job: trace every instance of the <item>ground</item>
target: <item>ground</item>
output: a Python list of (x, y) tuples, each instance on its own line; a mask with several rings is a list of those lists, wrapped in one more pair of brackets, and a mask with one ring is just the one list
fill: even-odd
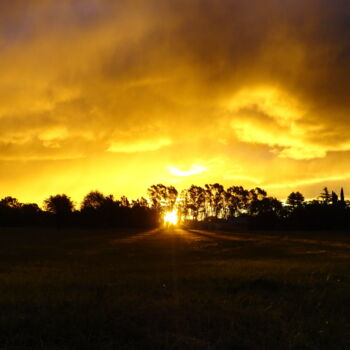
[(297, 232), (241, 233), (213, 232), (173, 228), (145, 231), (122, 230), (36, 229), (7, 229), (1, 228), (0, 240), (0, 349), (183, 349), (350, 349), (350, 234), (343, 233)]

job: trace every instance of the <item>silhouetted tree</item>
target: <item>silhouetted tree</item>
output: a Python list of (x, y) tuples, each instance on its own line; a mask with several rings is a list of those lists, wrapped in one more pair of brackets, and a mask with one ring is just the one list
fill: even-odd
[(287, 200), (287, 204), (291, 205), (293, 207), (301, 206), (304, 202), (305, 200), (303, 195), (299, 192), (293, 192), (288, 196)]
[(191, 216), (194, 221), (198, 221), (199, 216), (201, 212), (203, 213), (205, 209), (205, 191), (202, 187), (193, 185), (190, 188), (182, 193), (182, 201), (184, 208), (185, 213), (186, 213), (185, 217), (189, 215)]
[(22, 204), (20, 208), (21, 220), (23, 225), (38, 225), (41, 223), (42, 215), (41, 217), (42, 211), (36, 203), (25, 203), (27, 204)]
[(338, 203), (338, 196), (333, 190), (331, 194), (331, 199), (332, 205), (337, 205)]
[(139, 198), (141, 199), (132, 200), (131, 206), (132, 208), (139, 207), (148, 208), (148, 203), (147, 199), (146, 199), (143, 197)]
[(288, 207), (283, 206), (281, 202), (275, 198), (267, 196), (266, 192), (258, 187), (248, 191), (241, 186), (231, 186), (226, 190), (221, 184), (206, 184), (204, 188), (193, 185), (188, 189), (183, 190), (179, 201), (177, 202), (178, 191), (172, 186), (168, 187), (160, 184), (151, 186), (148, 190), (151, 200), (151, 207), (145, 198), (130, 201), (124, 196), (115, 201), (112, 195), (106, 196), (97, 191), (92, 191), (84, 197), (80, 211), (74, 211), (73, 201), (66, 195), (51, 196), (44, 201), (45, 213), (34, 203), (22, 204), (15, 198), (9, 196), (0, 200), (0, 225), (52, 225), (55, 219), (58, 226), (65, 224), (78, 224), (86, 226), (153, 227), (159, 225), (162, 212), (166, 210), (172, 210), (177, 205), (179, 213), (184, 221), (193, 221), (197, 227), (225, 227), (239, 223), (239, 216), (247, 227), (259, 229), (264, 228), (323, 229), (345, 229), (350, 228), (350, 201), (345, 201), (343, 187), (340, 193), (340, 200), (334, 191), (330, 192), (325, 187), (317, 200), (305, 202), (303, 195), (299, 192), (292, 192), (288, 197), (287, 201)]
[(74, 207), (74, 205), (71, 199), (71, 198), (64, 194), (61, 195), (57, 194), (59, 195), (51, 196), (44, 201), (44, 207), (46, 211), (52, 214), (56, 217), (56, 223), (58, 227), (67, 224), (68, 221), (73, 211)]
[(251, 202), (250, 207), (250, 214), (253, 215), (258, 215), (272, 212), (278, 215), (280, 214), (283, 207), (281, 202), (275, 198), (273, 197), (265, 197), (261, 199), (260, 200), (256, 199)]
[(331, 203), (332, 197), (327, 187), (325, 187), (319, 197), (323, 203), (327, 205)]
[[(84, 198), (81, 206), (81, 210), (96, 210), (102, 208), (105, 203), (107, 199), (101, 192), (97, 191), (90, 191)], [(113, 196), (108, 199), (113, 200)]]
[(249, 199), (250, 201), (257, 200), (261, 200), (267, 196), (267, 192), (262, 189), (258, 187), (255, 188), (250, 190), (249, 193)]
[(131, 206), (129, 200), (126, 196), (122, 196), (119, 201), (120, 205), (121, 206), (127, 208)]
[(174, 186), (167, 186), (160, 184), (156, 184), (158, 185), (152, 185), (148, 190), (148, 194), (150, 199), (152, 203), (152, 207), (156, 209), (160, 210), (162, 209), (171, 211), (174, 207), (177, 199), (178, 193)]
[(225, 191), (223, 186), (217, 183), (213, 184), (206, 184), (205, 186), (205, 190), (206, 206), (209, 216), (213, 216), (216, 218), (218, 218), (224, 207), (225, 197)]
[(261, 201), (265, 198), (267, 197), (267, 192), (258, 187), (255, 188), (250, 190), (248, 196), (248, 198), (247, 211), (249, 215), (256, 215), (259, 213), (260, 209)]
[(341, 206), (345, 206), (345, 199), (344, 192), (343, 188), (341, 188), (340, 195), (340, 202)]
[(44, 202), (44, 206), (45, 210), (51, 213), (56, 214), (70, 214), (73, 210), (74, 209), (74, 205), (71, 199), (67, 195), (64, 194), (60, 195), (51, 196), (47, 199)]
[(237, 216), (242, 213), (242, 211), (246, 210), (248, 205), (249, 199), (249, 191), (244, 189), (242, 186), (233, 186), (228, 188), (226, 192), (228, 193), (227, 204), (229, 212), (231, 217), (236, 216)]
[(0, 204), (9, 208), (17, 208), (21, 207), (21, 205), (17, 199), (13, 197), (9, 196), (8, 196), (4, 198), (0, 201)]

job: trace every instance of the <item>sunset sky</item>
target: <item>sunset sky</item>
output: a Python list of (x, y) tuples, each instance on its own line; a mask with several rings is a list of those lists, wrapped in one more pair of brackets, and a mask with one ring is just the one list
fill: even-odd
[(10, 194), (22, 201), (42, 202), (49, 194), (66, 193), (79, 202), (88, 191), (97, 189), (109, 195), (136, 197), (145, 196), (147, 187), (156, 183), (175, 186), (180, 190), (192, 184), (202, 185), (217, 182), (230, 186), (261, 187), (282, 200), (292, 191), (299, 190), (308, 198), (317, 196), (325, 185), (339, 192), (342, 185), (348, 198), (350, 193), (350, 2), (346, 0), (167, 0), (1, 0), (0, 9), (0, 198)]

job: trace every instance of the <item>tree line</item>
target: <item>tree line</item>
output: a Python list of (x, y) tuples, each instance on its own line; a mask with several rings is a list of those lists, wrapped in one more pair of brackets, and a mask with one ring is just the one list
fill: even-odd
[(74, 225), (78, 226), (99, 227), (137, 227), (148, 228), (160, 226), (165, 212), (176, 210), (179, 219), (182, 224), (191, 227), (209, 228), (288, 229), (350, 229), (350, 204), (345, 198), (343, 188), (339, 195), (325, 187), (316, 199), (306, 201), (303, 195), (299, 192), (292, 192), (284, 203), (274, 197), (268, 196), (266, 191), (258, 187), (248, 190), (241, 186), (233, 186), (226, 188), (220, 184), (207, 184), (203, 187), (193, 185), (179, 193), (175, 187), (161, 184), (154, 185), (147, 189), (148, 199), (142, 198), (135, 200), (130, 200), (124, 196), (117, 200), (111, 195), (105, 195), (98, 191), (92, 191), (85, 196), (78, 209), (67, 194), (57, 194), (45, 199), (42, 209), (35, 203), (21, 203), (13, 197), (6, 197), (0, 200), (0, 226), (31, 226), (44, 225), (61, 227)]
[(241, 186), (232, 186), (225, 189), (223, 185), (217, 183), (213, 184), (207, 184), (203, 187), (194, 185), (178, 194), (175, 188), (162, 185), (154, 185), (148, 191), (153, 208), (165, 208), (165, 210), (171, 210), (176, 207), (181, 222), (189, 226), (209, 228), (231, 228), (266, 229), (350, 229), (350, 202), (345, 200), (343, 187), (339, 195), (325, 187), (317, 198), (306, 201), (303, 195), (299, 192), (292, 192), (284, 203), (274, 197), (268, 196), (266, 191), (258, 187), (248, 190)]
[(69, 226), (106, 227), (133, 227), (148, 228), (157, 227), (160, 223), (160, 212), (148, 205), (148, 201), (144, 198), (130, 201), (124, 196), (117, 200), (111, 195), (106, 196), (98, 191), (92, 191), (84, 197), (79, 209), (77, 208), (71, 198), (65, 194), (59, 194), (51, 196), (44, 200), (42, 209), (35, 203), (24, 204), (12, 197), (6, 197), (0, 200), (0, 226), (55, 226), (59, 228)]

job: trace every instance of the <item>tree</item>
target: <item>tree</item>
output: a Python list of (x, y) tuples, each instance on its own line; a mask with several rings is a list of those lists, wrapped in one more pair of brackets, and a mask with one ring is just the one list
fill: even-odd
[(249, 192), (248, 196), (247, 211), (250, 215), (258, 215), (261, 210), (261, 205), (265, 205), (265, 201), (263, 204), (262, 201), (266, 198), (267, 198), (267, 192), (258, 187), (254, 188), (256, 189), (251, 189)]
[(119, 202), (122, 207), (128, 208), (130, 207), (130, 203), (127, 197), (125, 196), (123, 196), (121, 197)]
[(323, 203), (327, 205), (331, 203), (332, 197), (327, 187), (325, 187), (319, 197)]
[(205, 191), (202, 187), (193, 185), (187, 190), (182, 192), (182, 203), (183, 211), (185, 212), (185, 216), (186, 218), (189, 212), (194, 221), (198, 221), (199, 216), (201, 212), (205, 211)]
[(158, 185), (152, 185), (148, 190), (148, 195), (152, 203), (152, 207), (159, 210), (167, 210), (172, 211), (175, 205), (177, 199), (178, 193), (174, 186), (167, 186), (160, 184), (156, 184)]
[(249, 197), (250, 201), (259, 200), (261, 200), (267, 196), (267, 195), (266, 191), (258, 187), (255, 188), (250, 190), (249, 193)]
[(209, 216), (213, 216), (216, 218), (218, 218), (224, 207), (225, 197), (225, 191), (223, 186), (217, 183), (213, 184), (206, 184), (205, 187), (205, 193), (207, 210), (209, 214)]
[(19, 208), (21, 207), (21, 203), (15, 198), (10, 196), (7, 196), (0, 201), (0, 205), (10, 208)]
[(331, 199), (332, 205), (337, 205), (338, 201), (338, 196), (333, 190), (331, 194)]
[(283, 207), (281, 202), (277, 199), (273, 197), (265, 197), (260, 200), (256, 199), (251, 202), (249, 210), (251, 215), (255, 216), (256, 215), (260, 215), (269, 213), (273, 213), (277, 215), (277, 216), (281, 214)]
[(131, 207), (134, 208), (139, 207), (144, 208), (148, 208), (148, 203), (147, 199), (146, 199), (143, 197), (140, 198), (135, 200), (132, 200)]
[(227, 189), (228, 198), (227, 199), (227, 206), (229, 213), (230, 217), (237, 216), (243, 212), (246, 208), (247, 210), (247, 206), (249, 199), (249, 191), (244, 189), (242, 186), (232, 186)]
[(291, 205), (293, 207), (299, 207), (304, 203), (305, 199), (303, 195), (299, 192), (293, 192), (288, 196), (287, 200), (287, 204)]
[[(96, 210), (101, 208), (105, 203), (107, 199), (101, 192), (97, 191), (90, 191), (84, 198), (81, 206), (81, 210)], [(113, 200), (113, 197), (108, 198), (112, 200)]]
[(340, 204), (343, 206), (345, 206), (345, 199), (344, 192), (343, 188), (341, 188), (340, 195)]
[(61, 195), (57, 194), (59, 195), (51, 196), (44, 201), (44, 207), (46, 211), (50, 213), (55, 215), (56, 219), (56, 223), (58, 227), (65, 223), (66, 221), (72, 213), (74, 208), (74, 205), (71, 199), (71, 198), (64, 194)]
[(172, 211), (173, 210), (178, 196), (178, 192), (175, 187), (171, 186), (168, 186), (166, 190), (166, 199), (168, 210)]

